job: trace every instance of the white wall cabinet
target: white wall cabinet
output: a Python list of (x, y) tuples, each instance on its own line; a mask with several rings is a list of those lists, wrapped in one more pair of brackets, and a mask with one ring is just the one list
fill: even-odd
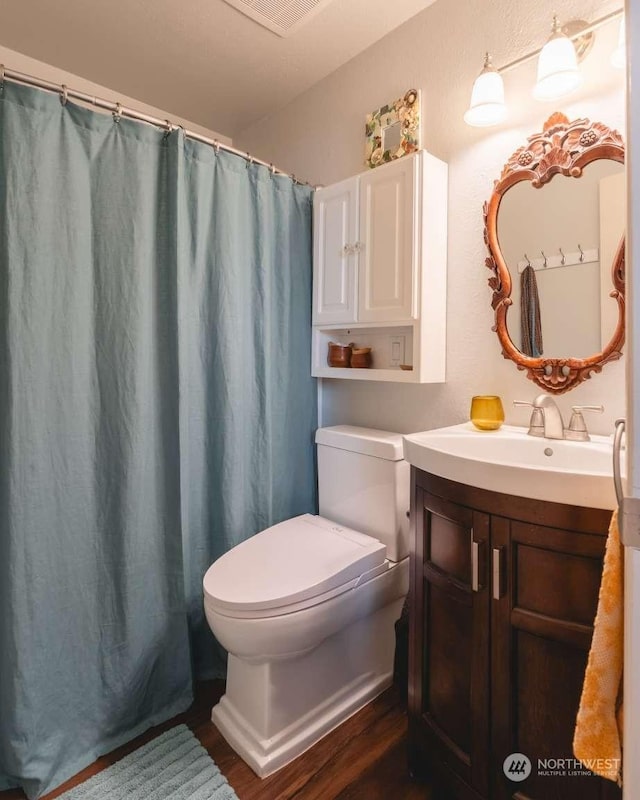
[[(405, 382), (442, 382), (445, 378), (446, 315), (447, 165), (424, 150), (336, 184), (318, 190), (314, 197), (314, 262), (312, 375), (320, 377), (335, 377), (370, 380), (393, 380)], [(329, 340), (372, 347), (373, 364), (371, 369), (342, 369), (328, 367), (326, 359)]]
[(314, 197), (314, 298), (313, 323), (329, 323), (352, 322), (356, 321), (357, 255), (355, 245), (358, 239), (358, 178), (347, 180), (319, 190)]

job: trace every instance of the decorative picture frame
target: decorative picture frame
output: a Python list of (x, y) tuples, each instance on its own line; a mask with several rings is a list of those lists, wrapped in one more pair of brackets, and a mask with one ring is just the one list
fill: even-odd
[(420, 91), (415, 89), (409, 89), (404, 96), (367, 115), (365, 129), (365, 163), (371, 169), (417, 151), (420, 146)]

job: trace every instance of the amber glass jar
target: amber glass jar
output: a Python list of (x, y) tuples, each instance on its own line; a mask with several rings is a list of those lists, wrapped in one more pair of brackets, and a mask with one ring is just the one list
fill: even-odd
[(474, 396), (472, 399), (470, 413), (470, 419), (474, 426), (480, 430), (487, 431), (499, 429), (504, 421), (504, 412), (501, 400), (499, 396)]

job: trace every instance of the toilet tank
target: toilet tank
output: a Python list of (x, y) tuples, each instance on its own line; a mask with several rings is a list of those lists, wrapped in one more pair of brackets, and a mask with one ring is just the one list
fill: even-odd
[(376, 538), (387, 546), (387, 559), (398, 561), (406, 557), (409, 551), (409, 521), (407, 515), (410, 503), (410, 466), (403, 458), (402, 435), (395, 433), (352, 426), (341, 425), (317, 429), (316, 435), (319, 489), (319, 511), (322, 516)]

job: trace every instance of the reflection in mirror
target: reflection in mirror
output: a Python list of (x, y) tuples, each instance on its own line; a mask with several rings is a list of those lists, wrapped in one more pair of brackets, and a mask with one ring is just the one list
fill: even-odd
[[(618, 303), (611, 295), (611, 269), (623, 235), (626, 210), (624, 165), (603, 158), (588, 165), (578, 179), (556, 174), (543, 191), (527, 181), (516, 183), (503, 195), (498, 214), (498, 241), (512, 278), (512, 303), (506, 317), (508, 333), (517, 348), (526, 355), (556, 358), (586, 358), (603, 350), (614, 334), (618, 321)], [(526, 269), (530, 263), (536, 276)]]
[(580, 118), (572, 122), (558, 112), (548, 119), (542, 132), (533, 134), (507, 161), (485, 208), (485, 240), (490, 253), (485, 262), (492, 274), (489, 279), (497, 333), (504, 357), (513, 361), (533, 381), (548, 392), (559, 394), (574, 388), (623, 354), (625, 316), (625, 262), (624, 229), (625, 213), (624, 146), (621, 134), (602, 123)]
[(400, 147), (402, 142), (402, 121), (397, 121), (392, 124), (387, 126), (382, 129), (382, 150), (384, 151), (388, 150), (395, 154)]

